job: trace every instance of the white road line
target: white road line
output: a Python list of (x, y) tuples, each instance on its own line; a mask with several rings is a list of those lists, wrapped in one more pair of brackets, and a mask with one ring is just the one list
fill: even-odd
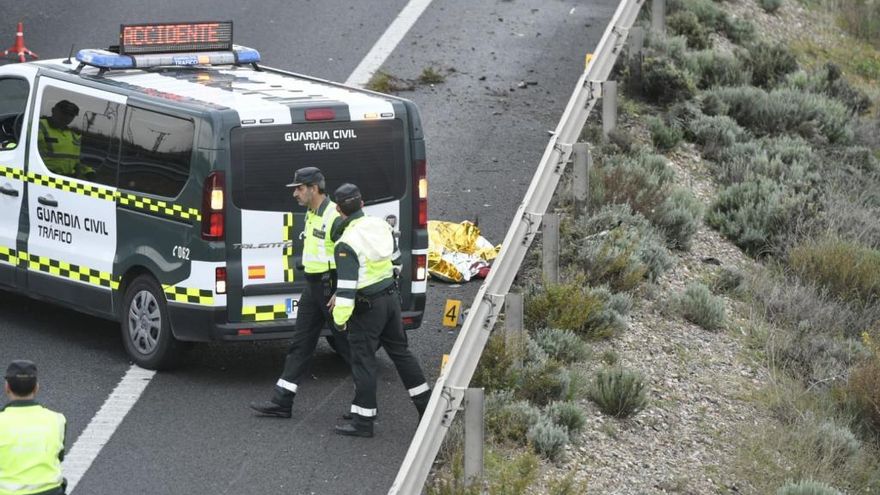
[(62, 472), (68, 481), (67, 493), (72, 493), (101, 450), (110, 439), (114, 432), (137, 401), (155, 374), (155, 371), (145, 370), (133, 364), (97, 413), (92, 419), (66, 456), (62, 466)]
[(367, 84), (372, 76), (381, 66), (427, 8), (433, 0), (410, 0), (360, 63), (346, 81), (345, 84), (363, 87)]
[[(72, 493), (93, 462), (149, 384), (155, 373), (133, 365), (128, 371), (83, 432), (65, 457), (62, 468), (63, 474), (68, 480), (68, 493)], [(346, 81), (346, 85), (365, 86), (431, 3), (433, 0), (410, 0), (356, 68)]]

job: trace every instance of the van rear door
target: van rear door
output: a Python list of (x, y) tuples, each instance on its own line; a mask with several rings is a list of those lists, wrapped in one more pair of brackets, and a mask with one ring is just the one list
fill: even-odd
[[(369, 214), (384, 218), (395, 225), (396, 232), (401, 230), (401, 201), (407, 195), (406, 140), (403, 122), (397, 118), (361, 121), (300, 123), (278, 126), (240, 127), (232, 130), (232, 215), (240, 218), (240, 229), (231, 224), (228, 241), (233, 257), (240, 257), (240, 287), (229, 286), (229, 297), (241, 293), (241, 311), (236, 310), (233, 301), (228, 302), (230, 321), (294, 320), (297, 311), (296, 302), (304, 285), (301, 267), (302, 237), (305, 209), (297, 205), (287, 184), (291, 182), (296, 169), (309, 166), (319, 167), (326, 177), (326, 193), (330, 195), (341, 183), (352, 182), (360, 187)], [(229, 284), (236, 284), (231, 276)]]

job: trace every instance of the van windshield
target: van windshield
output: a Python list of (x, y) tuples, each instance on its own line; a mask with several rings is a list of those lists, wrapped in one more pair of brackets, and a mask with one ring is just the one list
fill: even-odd
[(354, 183), (359, 187), (367, 204), (402, 198), (406, 192), (407, 176), (405, 165), (405, 137), (402, 121), (396, 119), (379, 121), (311, 123), (234, 129), (232, 133), (232, 192), (234, 204), (242, 209), (268, 211), (290, 211), (299, 208), (286, 185), (292, 181), (296, 169), (314, 165), (322, 170), (326, 179), (326, 190), (330, 194), (340, 185), (346, 182)]

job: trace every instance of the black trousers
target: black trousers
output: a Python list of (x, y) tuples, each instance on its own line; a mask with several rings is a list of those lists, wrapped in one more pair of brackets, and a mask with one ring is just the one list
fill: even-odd
[(349, 343), (351, 347), (351, 367), (356, 390), (351, 412), (368, 419), (375, 417), (377, 408), (377, 367), (376, 350), (380, 344), (393, 362), (403, 383), (408, 390), (410, 397), (424, 396), (429, 389), (422, 369), (417, 359), (408, 348), (407, 337), (402, 326), (400, 300), (397, 291), (392, 291), (369, 300), (357, 298), (354, 311), (348, 323)]
[(293, 339), (288, 349), (281, 378), (275, 388), (275, 402), (284, 405), (289, 405), (303, 376), (308, 372), (322, 329), (326, 327), (330, 328), (333, 335), (336, 352), (350, 365), (350, 349), (346, 333), (337, 331), (331, 323), (332, 319), (327, 304), (332, 289), (330, 280), (309, 282), (300, 298), (297, 319)]

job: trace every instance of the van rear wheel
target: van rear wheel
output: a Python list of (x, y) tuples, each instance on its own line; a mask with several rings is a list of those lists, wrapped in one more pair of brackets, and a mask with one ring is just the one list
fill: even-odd
[(182, 345), (172, 335), (165, 297), (158, 283), (151, 276), (141, 275), (134, 279), (125, 291), (124, 304), (122, 308), (121, 323), (122, 336), (126, 351), (134, 362), (141, 367), (156, 370), (170, 368), (176, 364), (182, 351)]

